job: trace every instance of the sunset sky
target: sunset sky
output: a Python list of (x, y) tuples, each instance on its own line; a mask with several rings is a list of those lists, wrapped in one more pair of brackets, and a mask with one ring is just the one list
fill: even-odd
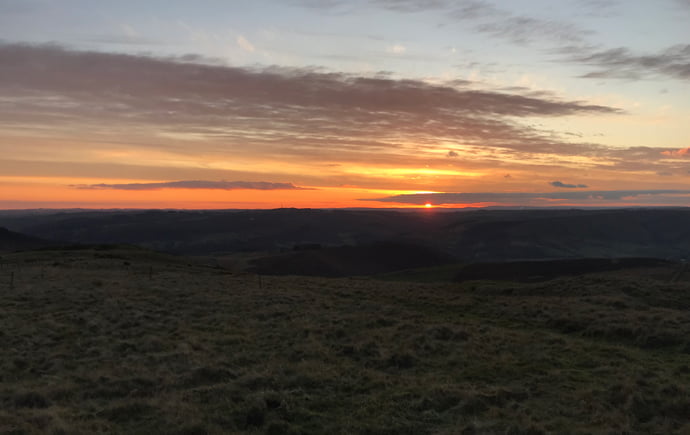
[(94, 0), (0, 0), (0, 209), (51, 208), (229, 208), (326, 207), (497, 206), (569, 206), (690, 205), (690, 0), (195, 0), (106, 1)]

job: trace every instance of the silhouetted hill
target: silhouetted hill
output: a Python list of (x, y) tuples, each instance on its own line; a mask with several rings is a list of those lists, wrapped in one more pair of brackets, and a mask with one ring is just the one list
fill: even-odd
[(264, 275), (298, 275), (336, 277), (379, 274), (398, 270), (434, 266), (450, 262), (454, 259), (448, 255), (425, 246), (408, 243), (390, 242), (384, 242), (360, 246), (350, 246), (318, 249), (302, 250), (284, 254), (260, 258), (253, 261), (251, 271)]
[(36, 249), (54, 245), (55, 243), (38, 238), (29, 236), (0, 227), (0, 252), (8, 252), (26, 250)]
[(423, 245), (437, 252), (447, 253), (465, 262), (486, 262), (539, 259), (645, 257), (680, 259), (690, 256), (690, 208), (671, 209), (541, 210), (488, 210), (466, 211), (429, 210), (401, 211), (379, 210), (332, 210), (290, 209), (234, 211), (111, 211), (0, 214), (0, 225), (32, 236), (75, 243), (126, 243), (175, 254), (218, 255), (244, 252), (273, 254), (292, 251), (296, 246), (321, 246), (325, 248), (368, 245), (385, 240)]
[(57, 213), (50, 215), (0, 217), (0, 224), (16, 230), (39, 236), (81, 243), (130, 243), (168, 252), (186, 254), (204, 254), (230, 252), (282, 251), (292, 250), (294, 246), (312, 243), (329, 246), (356, 245), (397, 238), (424, 239), (425, 235), (420, 233), (422, 228), (435, 228), (443, 225), (448, 217), (441, 214), (423, 214), (388, 211), (315, 210), (309, 209), (279, 209), (274, 210), (226, 211), (109, 211), (66, 213)]
[(482, 218), (469, 221), (458, 220), (453, 228), (449, 229), (448, 237), (457, 244), (450, 250), (474, 261), (488, 261), (522, 259), (599, 257), (633, 257), (686, 258), (690, 252), (690, 228), (687, 224), (690, 218), (690, 209), (618, 209), (614, 210), (571, 211), (481, 212), (476, 216)]

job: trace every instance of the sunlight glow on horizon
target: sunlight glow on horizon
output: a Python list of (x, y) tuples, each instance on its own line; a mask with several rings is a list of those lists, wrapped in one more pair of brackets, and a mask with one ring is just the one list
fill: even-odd
[[(687, 23), (690, 18), (690, 2), (676, 0), (618, 2), (567, 0), (555, 7), (546, 0), (518, 2), (481, 1), (469, 16), (466, 2), (412, 0), (313, 1), (202, 2), (203, 7), (191, 7), (187, 0), (169, 0), (164, 8), (157, 2), (104, 3), (96, 12), (90, 0), (62, 3), (24, 0), (21, 7), (0, 5), (0, 208), (59, 204), (204, 208), (351, 207), (448, 208), (572, 204), (583, 206), (690, 205), (690, 197), (641, 191), (690, 189), (690, 99), (690, 80), (683, 67), (689, 64)], [(144, 189), (112, 185), (139, 183), (222, 183), (237, 183), (225, 189)], [(635, 190), (637, 196), (612, 200), (579, 197), (575, 201), (571, 193), (582, 189), (596, 191)], [(443, 203), (423, 196), (469, 194), (477, 202)], [(547, 200), (526, 199), (520, 194), (549, 193)], [(78, 189), (76, 185), (105, 185), (109, 188)]]

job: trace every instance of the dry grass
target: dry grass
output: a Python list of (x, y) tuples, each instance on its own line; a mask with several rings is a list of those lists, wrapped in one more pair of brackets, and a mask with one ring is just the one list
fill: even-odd
[[(599, 276), (526, 285), (477, 282), (462, 284), (421, 284), (367, 280), (270, 277), (235, 275), (140, 251), (124, 249), (26, 253), (4, 256), (0, 281), (0, 433), (164, 433), (171, 434), (242, 433), (369, 433), (374, 434), (473, 433), (687, 433), (690, 429), (690, 289), (687, 284), (667, 284), (649, 279)], [(8, 285), (11, 271), (16, 275), (13, 288)]]

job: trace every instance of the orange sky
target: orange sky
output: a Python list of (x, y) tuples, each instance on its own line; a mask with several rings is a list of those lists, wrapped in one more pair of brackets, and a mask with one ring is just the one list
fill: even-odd
[[(422, 207), (428, 202), (441, 207), (516, 206), (690, 206), (690, 86), (687, 23), (690, 12), (684, 2), (632, 3), (620, 9), (615, 2), (565, 2), (562, 15), (544, 0), (529, 2), (428, 2), (417, 0), (315, 3), (261, 1), (240, 7), (219, 3), (213, 8), (188, 8), (185, 2), (170, 0), (178, 7), (162, 10), (125, 1), (119, 8), (104, 4), (100, 15), (85, 7), (81, 21), (75, 24), (69, 7), (27, 0), (25, 7), (0, 9), (0, 209), (35, 208), (139, 208)], [(650, 37), (640, 42), (632, 29), (644, 27)], [(141, 20), (148, 15), (159, 17), (155, 25)], [(379, 24), (363, 34), (364, 23)], [(333, 32), (322, 32), (326, 22)]]
[[(133, 191), (127, 191), (111, 189), (77, 189), (70, 187), (70, 183), (86, 181), (82, 179), (68, 179), (36, 178), (32, 179), (0, 182), (8, 209), (22, 209), (32, 203), (45, 203), (51, 208), (70, 208), (74, 207), (97, 208), (178, 208), (211, 209), (243, 208), (254, 209), (267, 209), (288, 207), (306, 208), (371, 207), (375, 205), (357, 200), (361, 198), (371, 198), (415, 192), (364, 189), (341, 187), (328, 187), (309, 190), (255, 190), (245, 189), (229, 190), (201, 189), (164, 189)], [(380, 204), (376, 203), (375, 207), (410, 207), (410, 205)]]

